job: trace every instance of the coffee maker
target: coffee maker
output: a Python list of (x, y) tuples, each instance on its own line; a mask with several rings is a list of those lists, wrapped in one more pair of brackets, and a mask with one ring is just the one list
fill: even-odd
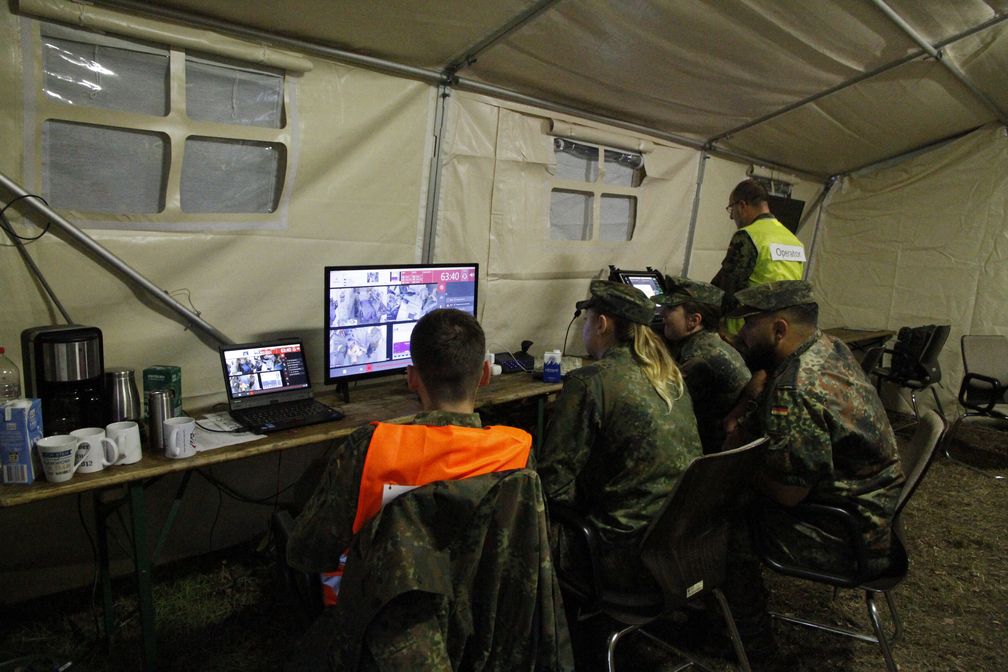
[(26, 396), (41, 398), (43, 430), (45, 435), (64, 434), (79, 428), (104, 426), (105, 410), (103, 385), (104, 369), (102, 335), (99, 328), (77, 325), (32, 327), (21, 333), (21, 340)]

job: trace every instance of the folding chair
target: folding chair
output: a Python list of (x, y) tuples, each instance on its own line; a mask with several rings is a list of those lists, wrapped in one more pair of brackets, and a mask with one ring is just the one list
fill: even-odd
[(558, 566), (558, 579), (567, 599), (572, 599), (586, 610), (604, 613), (623, 626), (608, 635), (607, 655), (609, 672), (615, 672), (615, 649), (625, 636), (637, 631), (688, 661), (677, 670), (695, 665), (703, 669), (702, 665), (675, 647), (644, 629), (648, 624), (687, 606), (688, 602), (701, 600), (708, 592), (716, 598), (741, 669), (748, 672), (750, 667), (729, 607), (719, 587), (724, 582), (727, 545), (727, 522), (761, 457), (766, 437), (737, 449), (696, 458), (683, 473), (679, 482), (646, 532), (641, 548), (642, 560), (662, 588), (661, 592), (631, 593), (613, 590), (601, 568), (598, 534), (593, 525), (577, 512), (558, 503), (550, 503), (550, 519), (566, 526), (583, 541), (588, 554), (586, 565), (592, 567), (589, 578)]
[[(889, 642), (900, 639), (903, 629), (891, 593), (904, 579), (908, 570), (908, 555), (904, 544), (900, 514), (931, 465), (945, 430), (945, 422), (935, 411), (928, 411), (921, 419), (902, 456), (906, 479), (897, 502), (892, 526), (893, 538), (889, 567), (880, 574), (868, 570), (867, 551), (863, 544), (860, 520), (849, 511), (841, 507), (816, 504), (800, 504), (792, 509), (799, 516), (829, 517), (848, 529), (857, 566), (849, 573), (837, 573), (791, 564), (778, 558), (772, 551), (772, 543), (761, 533), (761, 527), (758, 522), (759, 512), (754, 514), (753, 536), (755, 548), (766, 566), (778, 573), (829, 585), (835, 589), (848, 588), (863, 590), (873, 635), (862, 632), (802, 618), (772, 613), (777, 619), (818, 629), (872, 643), (878, 644), (889, 672), (898, 672), (892, 657)], [(882, 624), (875, 597), (880, 593), (884, 596), (890, 612), (894, 628), (893, 634), (888, 638)]]
[[(944, 442), (944, 452), (947, 458), (961, 465), (985, 475), (989, 474), (952, 456), (950, 451), (954, 436), (961, 423), (969, 418), (985, 418), (1001, 428), (1008, 429), (1008, 337), (1001, 335), (963, 335), (961, 341), (964, 374), (958, 397), (959, 403), (964, 410), (951, 425)], [(1006, 479), (1005, 475), (999, 474), (991, 476), (998, 480)]]

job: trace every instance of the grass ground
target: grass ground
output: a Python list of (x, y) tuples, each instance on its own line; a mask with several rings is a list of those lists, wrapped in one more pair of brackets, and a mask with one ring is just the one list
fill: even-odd
[[(904, 638), (893, 647), (901, 672), (985, 672), (1005, 669), (1008, 633), (1008, 485), (939, 458), (903, 514), (912, 566), (908, 578), (894, 594), (907, 631)], [(244, 546), (155, 569), (155, 595), (161, 668), (168, 671), (267, 672), (279, 670), (308, 622), (278, 575), (267, 544)], [(139, 632), (131, 586), (125, 579), (116, 583), (115, 615), (121, 627), (114, 637), (112, 652), (106, 652), (97, 637), (98, 606), (91, 589), (65, 593), (6, 608), (0, 622), (0, 672), (54, 670), (63, 662), (73, 661), (67, 672), (99, 671), (120, 672), (140, 670)], [(803, 661), (795, 670), (829, 670), (863, 672), (885, 669), (875, 646), (777, 623), (780, 645)], [(863, 597), (854, 591), (842, 591), (835, 600), (831, 590), (796, 580), (767, 576), (773, 608), (782, 611), (799, 611), (843, 625), (867, 624)], [(992, 473), (1008, 473), (1008, 433), (980, 429), (963, 431), (957, 447), (958, 454)], [(636, 672), (674, 668), (659, 652), (647, 651), (648, 666), (634, 665)], [(732, 670), (728, 661), (708, 660), (713, 670)], [(53, 659), (55, 666), (40, 658), (39, 654)]]

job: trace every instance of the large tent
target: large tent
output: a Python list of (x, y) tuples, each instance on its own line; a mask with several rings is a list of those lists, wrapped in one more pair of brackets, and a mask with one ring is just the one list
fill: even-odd
[[(182, 0), (120, 1), (21, 0), (0, 11), (0, 73), (8, 95), (0, 109), (0, 127), (7, 144), (0, 171), (28, 191), (41, 192), (86, 235), (238, 342), (269, 334), (303, 333), (321, 363), (323, 265), (475, 260), (481, 264), (480, 315), (493, 350), (512, 350), (527, 337), (539, 352), (560, 346), (574, 303), (609, 264), (709, 279), (716, 272), (733, 227), (723, 210), (730, 188), (749, 173), (765, 174), (808, 203), (799, 234), (810, 251), (809, 275), (823, 307), (823, 325), (890, 329), (933, 322), (953, 325), (942, 361), (950, 401), (961, 373), (956, 344), (965, 333), (1007, 333), (1008, 136), (1008, 0), (863, 0), (798, 3), (780, 0), (585, 2), (575, 0), (384, 2)], [(56, 230), (25, 247), (77, 323), (100, 326), (105, 336), (106, 361), (139, 369), (158, 362), (182, 365), (184, 401), (195, 408), (222, 400), (215, 353), (172, 312)], [(574, 241), (551, 235), (551, 192), (567, 187), (558, 176), (557, 137), (638, 153), (647, 177), (632, 190), (609, 190), (634, 204), (635, 221), (622, 241), (591, 235)], [(61, 73), (43, 54), (43, 45), (95, 43), (88, 58), (104, 66), (103, 49), (167, 54), (165, 112), (150, 116), (56, 100), (49, 82)], [(285, 147), (275, 205), (253, 214), (186, 208), (188, 139), (226, 134), (241, 140), (268, 141)], [(84, 134), (51, 138), (69, 125), (147, 130), (168, 138), (153, 210), (117, 208), (114, 194), (95, 205), (91, 186), (63, 201), (46, 170), (66, 155), (141, 192), (129, 155), (105, 167)], [(275, 130), (228, 130), (221, 121), (204, 121), (180, 100), (196, 97), (184, 65), (201, 57), (281, 76), (281, 110)], [(4, 248), (0, 271), (5, 307), (0, 339), (13, 353), (22, 328), (61, 321), (14, 248)], [(26, 237), (39, 233), (38, 216), (20, 205), (7, 213)], [(41, 547), (4, 576), (15, 584), (46, 551)], [(218, 546), (242, 533), (210, 540)]]

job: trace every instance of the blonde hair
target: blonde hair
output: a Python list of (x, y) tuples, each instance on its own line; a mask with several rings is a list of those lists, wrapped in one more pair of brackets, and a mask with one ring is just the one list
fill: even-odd
[(672, 407), (672, 403), (683, 396), (685, 385), (682, 375), (664, 343), (649, 326), (631, 322), (616, 317), (616, 337), (621, 342), (631, 344), (631, 350), (635, 359), (659, 396), (665, 401), (670, 411)]

